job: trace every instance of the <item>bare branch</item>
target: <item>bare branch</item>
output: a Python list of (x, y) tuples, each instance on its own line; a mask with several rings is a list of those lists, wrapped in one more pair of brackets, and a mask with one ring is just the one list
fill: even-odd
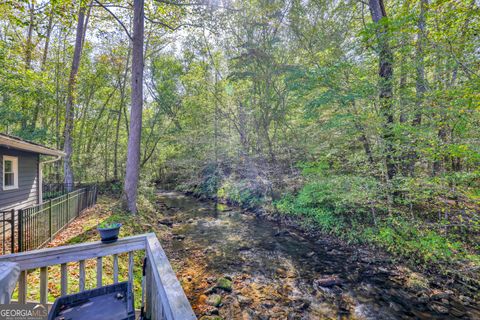
[(119, 18), (109, 9), (97, 0), (95, 0), (96, 3), (106, 10), (109, 14), (113, 16), (113, 17), (120, 25), (123, 28), (130, 40), (134, 40), (133, 39), (128, 30)]
[(154, 20), (149, 18), (146, 16), (145, 15), (145, 19), (151, 23), (160, 25), (164, 27), (173, 31), (176, 31), (183, 27), (188, 27), (186, 26), (195, 27), (201, 27), (203, 26), (188, 23), (184, 23), (176, 26), (172, 26), (168, 24), (158, 20)]
[(187, 2), (179, 2), (164, 0), (156, 0), (157, 2), (169, 5), (178, 6), (204, 6), (208, 5), (207, 3), (197, 2), (191, 2), (193, 3)]

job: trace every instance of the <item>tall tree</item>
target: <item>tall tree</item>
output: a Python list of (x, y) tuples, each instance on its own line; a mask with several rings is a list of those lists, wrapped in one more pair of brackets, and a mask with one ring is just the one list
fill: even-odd
[(77, 77), (80, 61), (83, 43), (84, 33), (86, 27), (84, 22), (86, 9), (84, 2), (80, 2), (80, 6), (78, 14), (75, 43), (74, 52), (68, 84), (65, 120), (64, 137), (64, 149), (65, 153), (64, 162), (64, 182), (68, 190), (73, 189), (74, 178), (71, 161), (73, 149), (72, 146), (72, 137), (74, 122), (74, 116), (75, 94), (77, 81)]
[(140, 149), (142, 121), (143, 97), (143, 77), (144, 61), (143, 56), (144, 34), (144, 0), (134, 0), (133, 34), (132, 41), (132, 62), (131, 97), (131, 105), (130, 128), (129, 132), (126, 171), (123, 200), (125, 208), (134, 215), (137, 211), (136, 205), (140, 163)]
[(393, 100), (393, 54), (389, 42), (388, 25), (385, 19), (387, 16), (383, 0), (369, 0), (369, 6), (372, 19), (376, 26), (376, 33), (378, 48), (379, 68), (378, 73), (380, 78), (379, 85), (379, 97), (380, 107), (382, 115), (385, 119), (383, 136), (385, 145), (385, 154), (388, 180), (392, 180), (396, 174), (396, 168), (394, 160), (394, 152), (395, 154), (393, 127), (394, 123)]

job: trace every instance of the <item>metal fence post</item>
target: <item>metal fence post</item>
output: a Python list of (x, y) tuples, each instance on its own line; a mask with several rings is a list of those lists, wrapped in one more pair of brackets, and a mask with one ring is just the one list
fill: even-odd
[(11, 233), (11, 253), (14, 253), (15, 241), (15, 209), (12, 209), (11, 212), (11, 220), (10, 218), (11, 225), (11, 229), (10, 227)]
[(23, 211), (24, 210), (20, 209), (18, 211), (18, 252), (22, 252), (23, 250)]
[(81, 208), (80, 207), (81, 204), (80, 201), (81, 198), (79, 193), (77, 193), (76, 202), (76, 209), (77, 207), (76, 212), (77, 210), (76, 216), (79, 217), (80, 215)]
[(70, 219), (70, 208), (69, 193), (67, 193), (66, 196), (67, 200), (66, 198), (66, 211), (67, 223)]
[(83, 201), (82, 206), (82, 210), (89, 207), (88, 204), (88, 196), (90, 188), (87, 186), (84, 193)]
[(49, 236), (51, 242), (52, 239), (52, 199), (50, 199), (48, 204), (49, 206)]

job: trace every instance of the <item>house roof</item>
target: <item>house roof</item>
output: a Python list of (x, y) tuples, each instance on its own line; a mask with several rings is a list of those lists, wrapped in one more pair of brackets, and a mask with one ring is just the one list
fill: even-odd
[(0, 134), (0, 146), (3, 146), (9, 148), (37, 153), (45, 155), (56, 156), (65, 156), (65, 153), (62, 151), (48, 147), (42, 145), (37, 143), (28, 141), (17, 137), (1, 133)]

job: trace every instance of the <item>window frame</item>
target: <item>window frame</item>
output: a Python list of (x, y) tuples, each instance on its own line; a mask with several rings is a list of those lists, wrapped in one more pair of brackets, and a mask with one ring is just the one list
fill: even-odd
[[(2, 176), (3, 182), (2, 186), (4, 191), (18, 189), (18, 157), (4, 155), (2, 161)], [(5, 162), (7, 161), (11, 161), (12, 163), (12, 172), (14, 176), (13, 179), (14, 184), (9, 186), (5, 186)]]

